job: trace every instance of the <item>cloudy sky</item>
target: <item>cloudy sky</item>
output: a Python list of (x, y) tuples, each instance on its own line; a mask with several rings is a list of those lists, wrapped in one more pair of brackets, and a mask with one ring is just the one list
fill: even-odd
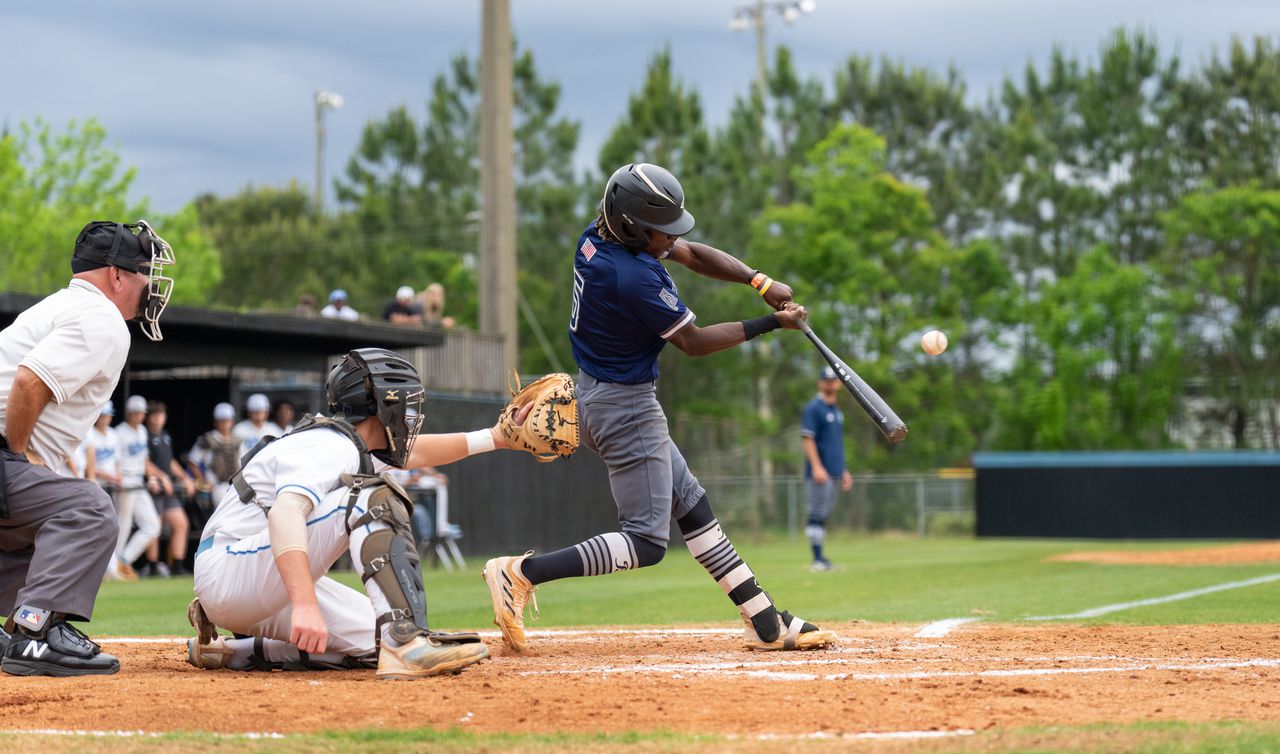
[[(281, 185), (294, 178), (310, 186), (314, 172), (314, 90), (327, 88), (344, 96), (345, 107), (327, 116), (329, 176), (350, 156), (365, 123), (404, 103), (421, 117), (429, 82), (459, 52), (478, 54), (481, 0), (255, 0), (223, 0), (203, 3), (150, 0), (43, 0), (0, 6), (0, 123), (11, 126), (40, 117), (60, 128), (73, 119), (96, 118), (106, 126), (111, 144), (139, 171), (134, 193), (162, 212), (177, 208), (204, 190), (227, 194), (249, 184)], [(770, 19), (769, 42), (790, 45), (803, 72), (829, 79), (831, 71), (852, 53), (880, 55), (941, 69), (955, 63), (977, 98), (1030, 62), (1042, 63), (1055, 43), (1082, 55), (1093, 55), (1106, 33), (1119, 26), (1153, 30), (1167, 49), (1176, 45), (1193, 65), (1227, 44), (1232, 34), (1275, 34), (1280, 28), (1280, 2), (1263, 0), (817, 0), (817, 10), (788, 27), (777, 17)], [(748, 88), (756, 67), (753, 36), (728, 29), (732, 10), (747, 0), (651, 0), (623, 3), (600, 0), (511, 0), (513, 28), (522, 45), (531, 48), (543, 75), (563, 84), (563, 111), (583, 124), (578, 165), (592, 166), (599, 146), (623, 112), (628, 93), (640, 85), (646, 63), (664, 44), (670, 44), (678, 70), (701, 93), (710, 123), (720, 123), (734, 96)]]

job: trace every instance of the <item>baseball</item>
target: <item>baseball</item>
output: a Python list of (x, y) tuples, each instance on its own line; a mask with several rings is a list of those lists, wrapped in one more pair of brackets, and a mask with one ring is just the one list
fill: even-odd
[(948, 345), (948, 340), (946, 335), (939, 330), (931, 330), (922, 336), (921, 344), (924, 351), (930, 355), (936, 356), (944, 352)]

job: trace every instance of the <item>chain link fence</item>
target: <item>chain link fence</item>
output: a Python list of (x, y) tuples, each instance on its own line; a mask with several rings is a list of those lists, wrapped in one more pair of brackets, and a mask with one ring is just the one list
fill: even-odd
[[(958, 469), (916, 474), (854, 474), (852, 489), (838, 493), (835, 509), (827, 522), (828, 531), (841, 530), (871, 533), (899, 532), (912, 533), (919, 537), (946, 535), (972, 536), (975, 529), (974, 484), (971, 469)], [(784, 532), (793, 539), (803, 536), (807, 513), (804, 476), (776, 476), (767, 484), (754, 477), (725, 477), (699, 478), (707, 491), (717, 516), (731, 532)]]

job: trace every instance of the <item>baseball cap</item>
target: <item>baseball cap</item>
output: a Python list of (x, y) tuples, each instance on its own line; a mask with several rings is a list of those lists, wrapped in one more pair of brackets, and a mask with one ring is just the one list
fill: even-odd
[(342, 289), (334, 289), (329, 295), (329, 299), (330, 303), (341, 300), (344, 301), (348, 299), (348, 296), (346, 291)]
[(145, 413), (147, 409), (147, 402), (145, 398), (139, 395), (133, 395), (128, 398), (125, 405), (125, 413)]
[(825, 366), (821, 371), (819, 379), (824, 381), (829, 380), (837, 380), (838, 377), (834, 369), (829, 366)]
[(246, 402), (246, 410), (250, 412), (266, 411), (270, 411), (270, 399), (264, 394), (260, 393), (256, 393), (249, 396)]
[(74, 274), (104, 267), (115, 266), (135, 273), (150, 264), (151, 254), (143, 248), (142, 240), (125, 224), (108, 221), (92, 221), (83, 228), (75, 241), (72, 260), (72, 270)]
[(396, 299), (409, 299), (413, 298), (415, 294), (414, 289), (410, 286), (406, 285), (398, 288), (396, 294)]
[(220, 402), (214, 407), (213, 414), (214, 421), (231, 420), (235, 418), (236, 414), (235, 408), (229, 403), (225, 402)]
[(108, 400), (101, 410), (99, 415), (115, 416), (115, 409), (113, 401)]

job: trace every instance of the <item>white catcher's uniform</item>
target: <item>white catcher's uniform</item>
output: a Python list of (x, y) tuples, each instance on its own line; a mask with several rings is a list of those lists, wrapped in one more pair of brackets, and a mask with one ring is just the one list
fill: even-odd
[[(388, 525), (379, 520), (359, 528), (348, 537), (346, 526), (347, 487), (340, 485), (340, 475), (358, 473), (360, 456), (353, 442), (337, 430), (323, 427), (288, 435), (264, 447), (243, 469), (243, 479), (255, 491), (257, 504), (241, 502), (235, 487), (229, 487), (206, 526), (195, 558), (194, 591), (209, 618), (218, 626), (237, 633), (289, 642), (291, 605), (274, 560), (270, 544), (267, 515), (258, 503), (269, 509), (280, 492), (300, 493), (316, 504), (307, 521), (307, 551), (319, 606), (329, 631), (327, 652), (348, 655), (365, 655), (374, 651), (375, 608), (369, 597), (324, 575), (342, 553), (350, 548), (355, 563), (366, 535)], [(366, 491), (358, 502), (352, 519), (364, 514)], [(375, 461), (375, 470), (387, 467)]]

